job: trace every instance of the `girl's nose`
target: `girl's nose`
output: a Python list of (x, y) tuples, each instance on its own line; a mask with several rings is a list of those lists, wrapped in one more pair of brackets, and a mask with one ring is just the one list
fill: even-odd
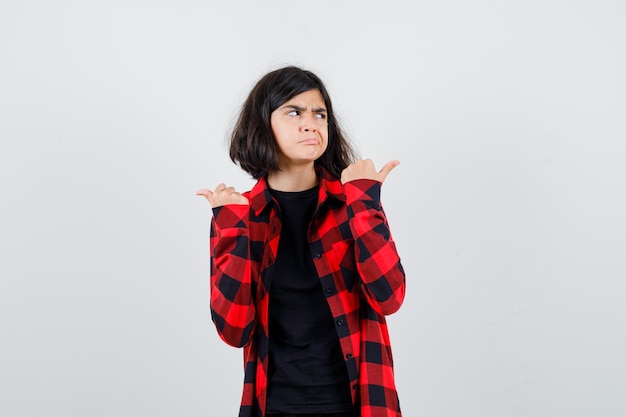
[(317, 131), (319, 120), (316, 114), (310, 114), (302, 118), (302, 129), (307, 132), (312, 131), (314, 132)]
[(317, 129), (314, 123), (308, 120), (303, 122), (302, 127), (303, 131), (308, 132), (313, 132), (317, 131)]

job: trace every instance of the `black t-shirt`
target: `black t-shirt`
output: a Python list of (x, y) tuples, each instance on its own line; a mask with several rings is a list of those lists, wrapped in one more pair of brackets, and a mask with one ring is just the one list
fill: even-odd
[(282, 228), (277, 257), (270, 287), (269, 314), (269, 359), (267, 413), (334, 413), (352, 410), (348, 375), (331, 313), (314, 266), (307, 238), (308, 229), (317, 203), (318, 187), (300, 192), (285, 192), (269, 190), (279, 204)]

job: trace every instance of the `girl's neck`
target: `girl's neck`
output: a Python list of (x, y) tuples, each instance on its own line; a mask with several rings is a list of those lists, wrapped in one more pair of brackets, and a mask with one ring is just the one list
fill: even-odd
[(284, 169), (280, 171), (273, 172), (268, 175), (267, 180), (270, 187), (275, 190), (289, 192), (305, 191), (314, 187), (318, 184), (319, 181), (313, 165), (297, 169), (293, 168), (289, 169)]

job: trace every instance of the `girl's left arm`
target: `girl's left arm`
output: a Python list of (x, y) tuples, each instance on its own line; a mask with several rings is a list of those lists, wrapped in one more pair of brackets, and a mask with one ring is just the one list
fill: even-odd
[(362, 284), (363, 291), (369, 303), (377, 313), (384, 315), (392, 314), (400, 308), (405, 296), (405, 274), (380, 201), (381, 182), (370, 179), (359, 179), (344, 183), (350, 229), (355, 241), (355, 256), (357, 268)]

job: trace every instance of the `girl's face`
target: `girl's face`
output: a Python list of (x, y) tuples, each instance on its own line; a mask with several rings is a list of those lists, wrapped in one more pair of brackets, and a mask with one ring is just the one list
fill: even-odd
[(322, 155), (328, 146), (328, 132), (327, 113), (322, 95), (319, 90), (315, 89), (298, 94), (273, 111), (270, 118), (271, 127), (278, 147), (279, 166), (281, 170), (302, 165), (310, 165)]

